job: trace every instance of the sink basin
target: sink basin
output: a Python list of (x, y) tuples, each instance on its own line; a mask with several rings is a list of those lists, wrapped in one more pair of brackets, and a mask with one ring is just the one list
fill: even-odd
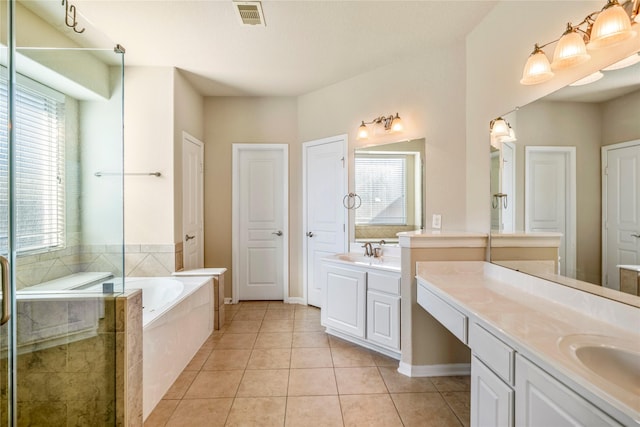
[(342, 262), (351, 263), (357, 265), (368, 266), (381, 269), (400, 272), (400, 258), (391, 256), (371, 257), (367, 257), (363, 255), (352, 253), (344, 253), (329, 257)]
[(609, 336), (598, 335), (578, 334), (562, 338), (559, 343), (560, 349), (589, 371), (607, 382), (636, 395), (640, 395), (640, 343), (627, 341)]

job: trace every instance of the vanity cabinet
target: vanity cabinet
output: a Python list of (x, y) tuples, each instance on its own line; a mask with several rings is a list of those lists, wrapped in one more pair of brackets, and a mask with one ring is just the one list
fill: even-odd
[(564, 427), (575, 426), (622, 426), (613, 419), (540, 368), (519, 353), (516, 357), (516, 398), (515, 413), (516, 425), (525, 427), (546, 426)]
[(471, 409), (470, 420), (472, 426), (485, 426), (506, 427), (514, 425), (513, 419), (514, 415), (514, 390), (487, 367), (476, 355), (472, 355), (471, 366)]
[(322, 324), (327, 328), (327, 332), (396, 358), (400, 356), (400, 273), (396, 272), (379, 270), (375, 268), (342, 263), (322, 262), (323, 294), (323, 301), (321, 313)]

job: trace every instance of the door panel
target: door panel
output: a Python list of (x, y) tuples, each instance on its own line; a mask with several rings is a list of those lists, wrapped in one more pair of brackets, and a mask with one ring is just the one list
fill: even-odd
[(238, 292), (237, 298), (241, 300), (284, 300), (286, 253), (285, 252), (286, 202), (285, 186), (286, 178), (285, 148), (237, 147), (237, 191), (237, 215), (238, 228), (234, 227), (238, 234), (237, 286)]
[(640, 213), (640, 145), (631, 146), (607, 151), (606, 199), (606, 225), (603, 237), (605, 248), (606, 260), (603, 260), (605, 267), (606, 281), (603, 281), (604, 285), (609, 288), (619, 290), (619, 272), (618, 265), (636, 265), (640, 263), (640, 236)]
[(183, 234), (184, 270), (190, 270), (204, 267), (203, 199), (203, 144), (192, 137), (183, 135)]
[(344, 137), (326, 139), (305, 144), (305, 187), (303, 191), (305, 198), (306, 226), (305, 232), (306, 250), (306, 274), (307, 304), (321, 307), (321, 285), (322, 281), (320, 263), (321, 258), (346, 251), (346, 216), (345, 209), (342, 203), (342, 198), (346, 192), (344, 148), (346, 143)]

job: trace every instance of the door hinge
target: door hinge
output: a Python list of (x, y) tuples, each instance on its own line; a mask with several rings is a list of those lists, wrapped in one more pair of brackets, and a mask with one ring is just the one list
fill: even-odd
[(604, 175), (608, 175), (608, 166), (605, 166), (604, 169)]
[(345, 160), (344, 155), (341, 159), (343, 169), (345, 166)]

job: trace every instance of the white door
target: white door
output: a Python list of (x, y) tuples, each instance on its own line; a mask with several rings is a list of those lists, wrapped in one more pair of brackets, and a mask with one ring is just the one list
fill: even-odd
[(183, 184), (182, 200), (183, 206), (183, 264), (184, 271), (204, 267), (203, 196), (203, 143), (183, 132), (183, 145), (182, 156), (183, 170), (182, 174)]
[(501, 216), (502, 224), (501, 231), (511, 233), (515, 231), (515, 211), (516, 197), (515, 174), (515, 147), (513, 143), (506, 142), (502, 144), (501, 154), (502, 152), (501, 185), (501, 192), (506, 195), (501, 202), (502, 215)]
[(560, 274), (569, 277), (575, 277), (576, 248), (575, 237), (575, 205), (576, 201), (575, 190), (575, 147), (526, 147), (525, 184), (525, 232), (557, 232), (562, 234), (561, 242), (559, 250), (560, 264)]
[(621, 144), (611, 147), (603, 147), (603, 162), (607, 159), (603, 172), (603, 283), (605, 287), (620, 290), (618, 265), (640, 265), (640, 141), (635, 141), (630, 144)]
[(303, 225), (304, 276), (308, 304), (320, 307), (322, 299), (321, 294), (322, 287), (320, 260), (324, 257), (338, 253), (346, 252), (347, 245), (346, 220), (347, 222), (346, 210), (342, 203), (342, 199), (346, 193), (347, 186), (346, 173), (346, 135), (308, 142), (303, 144), (303, 189), (304, 221)]
[(233, 153), (233, 300), (284, 300), (288, 285), (288, 146), (284, 144), (233, 144)]

